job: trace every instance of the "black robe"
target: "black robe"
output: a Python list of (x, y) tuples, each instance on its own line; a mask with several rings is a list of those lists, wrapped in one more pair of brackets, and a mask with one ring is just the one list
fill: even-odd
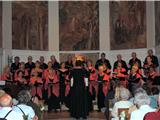
[(73, 86), (71, 88), (71, 103), (72, 103), (70, 107), (71, 116), (75, 118), (79, 118), (81, 117), (85, 118), (88, 114), (87, 96), (87, 92), (85, 84), (84, 78), (86, 75), (86, 71), (83, 69), (73, 69), (71, 72), (71, 77), (73, 77)]

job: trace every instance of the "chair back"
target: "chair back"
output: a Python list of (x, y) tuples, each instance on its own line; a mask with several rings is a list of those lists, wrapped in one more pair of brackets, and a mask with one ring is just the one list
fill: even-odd
[(125, 112), (126, 118), (126, 120), (130, 120), (129, 108), (119, 108), (118, 111), (118, 117), (120, 118), (121, 113), (124, 112)]

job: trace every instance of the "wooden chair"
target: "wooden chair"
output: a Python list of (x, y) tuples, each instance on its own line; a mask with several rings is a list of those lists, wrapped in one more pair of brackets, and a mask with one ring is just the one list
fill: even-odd
[(121, 111), (122, 113), (124, 111), (126, 115), (126, 120), (130, 120), (129, 108), (119, 108), (118, 111), (118, 117), (120, 118)]

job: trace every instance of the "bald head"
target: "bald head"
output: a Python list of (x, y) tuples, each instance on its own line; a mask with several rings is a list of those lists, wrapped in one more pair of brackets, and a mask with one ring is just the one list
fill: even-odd
[(10, 95), (6, 94), (5, 94), (1, 96), (0, 99), (0, 106), (3, 107), (10, 107), (12, 103), (12, 99)]

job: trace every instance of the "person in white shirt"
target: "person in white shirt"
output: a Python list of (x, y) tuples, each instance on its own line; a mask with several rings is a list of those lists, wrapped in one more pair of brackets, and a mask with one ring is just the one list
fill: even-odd
[(155, 109), (151, 108), (150, 105), (150, 98), (149, 97), (146, 93), (142, 92), (138, 92), (140, 93), (136, 93), (134, 99), (135, 106), (136, 104), (139, 109), (132, 112), (131, 115), (131, 119), (129, 120), (143, 120), (144, 117), (146, 113), (155, 111)]
[(33, 120), (35, 117), (36, 116), (34, 111), (32, 107), (28, 106), (27, 104), (31, 99), (31, 97), (29, 93), (28, 92), (30, 91), (23, 90), (22, 91), (21, 90), (19, 94), (18, 92), (18, 101), (19, 101), (18, 105), (14, 106), (13, 107), (13, 111), (15, 111), (23, 115), (28, 116), (28, 120)]
[(12, 100), (11, 96), (5, 93), (5, 94), (0, 97), (0, 107), (1, 105), (0, 112), (0, 118), (5, 118), (7, 120), (23, 120), (23, 119), (22, 115), (12, 110), (11, 105), (12, 107)]
[(119, 120), (118, 115), (118, 109), (121, 108), (129, 108), (134, 105), (129, 101), (128, 100), (130, 96), (130, 94), (129, 90), (123, 87), (118, 88), (121, 89), (119, 91), (120, 101), (119, 101), (115, 103), (112, 111), (112, 116), (115, 117), (111, 120)]

